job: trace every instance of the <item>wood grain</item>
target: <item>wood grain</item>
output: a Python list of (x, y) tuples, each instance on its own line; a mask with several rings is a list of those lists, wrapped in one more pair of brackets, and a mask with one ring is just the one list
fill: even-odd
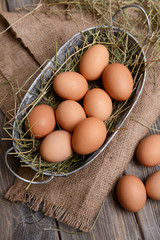
[(0, 11), (7, 11), (8, 9), (7, 10), (7, 5), (5, 0), (0, 0)]
[(20, 9), (24, 9), (22, 8), (27, 7), (33, 6), (39, 3), (41, 1), (37, 0), (6, 0), (7, 5), (8, 7), (8, 11), (12, 12), (16, 11)]

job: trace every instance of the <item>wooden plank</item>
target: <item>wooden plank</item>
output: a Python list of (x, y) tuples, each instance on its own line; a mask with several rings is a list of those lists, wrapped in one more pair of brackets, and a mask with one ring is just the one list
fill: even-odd
[(7, 7), (6, 0), (0, 0), (0, 11), (7, 11)]
[(14, 176), (10, 173), (5, 164), (4, 157), (5, 151), (11, 146), (11, 142), (8, 142), (1, 140), (4, 137), (8, 137), (6, 133), (5, 133), (3, 129), (4, 117), (3, 113), (0, 111), (0, 169), (0, 225), (0, 240), (7, 240), (11, 239), (18, 240), (30, 240), (49, 239), (58, 240), (59, 238), (57, 231), (48, 231), (50, 230), (43, 231), (42, 228), (52, 229), (56, 227), (56, 221), (52, 218), (45, 217), (43, 213), (39, 212), (32, 212), (28, 206), (18, 203), (12, 203), (4, 199), (3, 200), (3, 196), (10, 186), (14, 181)]
[[(110, 193), (106, 200), (97, 220), (95, 224), (95, 225), (90, 233), (71, 234), (64, 232), (61, 231), (60, 234), (61, 238), (67, 240), (86, 240), (84, 239), (91, 240), (97, 239), (104, 240), (118, 240), (116, 239), (131, 240), (142, 239), (135, 216), (131, 213), (129, 213), (123, 210), (119, 205), (116, 196), (115, 191), (111, 193)], [(70, 232), (74, 231), (74, 229), (63, 224), (59, 223), (59, 228)]]
[(17, 11), (19, 9), (23, 9), (25, 7), (29, 6), (33, 6), (39, 3), (39, 0), (6, 0), (7, 2), (8, 7), (8, 11), (13, 12)]
[[(160, 203), (159, 201), (155, 201), (148, 198), (145, 205), (143, 209), (136, 214), (135, 214), (140, 226), (143, 236), (145, 240), (155, 240), (160, 239)], [(141, 179), (144, 183), (149, 176), (149, 175), (158, 170), (160, 170), (158, 166), (150, 168), (141, 166), (137, 161), (135, 155), (134, 157), (128, 166), (125, 172), (127, 174), (131, 174), (135, 175)], [(160, 130), (160, 115), (156, 122), (152, 127)], [(158, 132), (151, 130), (147, 132), (149, 133), (147, 134), (153, 134)]]

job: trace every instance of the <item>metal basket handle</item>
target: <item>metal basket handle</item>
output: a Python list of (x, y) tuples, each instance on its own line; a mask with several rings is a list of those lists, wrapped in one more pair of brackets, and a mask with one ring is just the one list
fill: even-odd
[(38, 182), (39, 181), (35, 182), (37, 181), (31, 181), (24, 178), (20, 176), (16, 173), (15, 172), (10, 166), (8, 162), (8, 158), (7, 157), (9, 152), (13, 150), (13, 147), (9, 148), (5, 153), (5, 161), (6, 165), (13, 175), (19, 179), (27, 183), (36, 184), (45, 184), (51, 181), (54, 177), (54, 175), (50, 175), (52, 176), (50, 177), (46, 180)]
[(114, 21), (116, 17), (119, 13), (120, 12), (127, 8), (131, 8), (134, 7), (140, 9), (144, 14), (146, 18), (147, 22), (148, 29), (147, 31), (147, 35), (142, 45), (142, 46), (146, 44), (148, 42), (151, 30), (151, 26), (149, 18), (146, 12), (143, 7), (140, 6), (135, 4), (129, 4), (131, 5), (127, 5), (118, 10), (113, 16), (112, 18), (112, 22)]

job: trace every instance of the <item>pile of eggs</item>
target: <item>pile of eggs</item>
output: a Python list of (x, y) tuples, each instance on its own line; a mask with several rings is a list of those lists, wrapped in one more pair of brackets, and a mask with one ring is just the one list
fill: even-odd
[[(131, 212), (137, 212), (143, 208), (145, 204), (148, 195), (151, 199), (160, 201), (160, 186), (159, 188), (160, 180), (160, 171), (156, 171), (158, 172), (155, 172), (147, 178), (145, 184), (137, 177), (133, 175), (126, 175), (121, 178), (118, 183), (116, 188), (117, 194), (118, 199), (123, 208)], [(160, 164), (160, 135), (150, 135), (141, 140), (138, 145), (136, 149), (136, 157), (138, 161), (142, 166), (149, 167), (153, 167), (159, 164)]]
[[(133, 90), (133, 80), (131, 72), (129, 71), (127, 67), (120, 63), (109, 64), (109, 53), (106, 47), (100, 44), (95, 44), (86, 50), (80, 60), (79, 67), (79, 73), (70, 71), (58, 73), (53, 80), (53, 89), (56, 94), (63, 99), (55, 111), (48, 104), (42, 104), (38, 105), (30, 111), (25, 121), (25, 128), (28, 133), (29, 134), (36, 139), (43, 139), (40, 148), (40, 155), (45, 161), (52, 162), (61, 162), (69, 158), (74, 152), (81, 155), (85, 155), (95, 152), (104, 142), (107, 135), (107, 129), (104, 122), (108, 119), (112, 112), (112, 98), (119, 101), (125, 101), (130, 97)], [(88, 81), (94, 81), (96, 80), (102, 82), (103, 88), (94, 88), (89, 90), (88, 85)], [(59, 127), (59, 131), (55, 129), (57, 123)]]

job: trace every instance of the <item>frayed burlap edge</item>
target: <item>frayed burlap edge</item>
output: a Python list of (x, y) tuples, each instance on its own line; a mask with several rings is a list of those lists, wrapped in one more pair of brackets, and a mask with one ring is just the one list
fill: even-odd
[(13, 185), (3, 197), (13, 202), (30, 203), (30, 209), (37, 212), (39, 209), (41, 204), (43, 204), (42, 211), (46, 217), (53, 217), (58, 221), (60, 221), (74, 228), (84, 232), (90, 232), (94, 221), (92, 220), (88, 217), (82, 215), (77, 212), (72, 212), (67, 210), (62, 206), (56, 205), (58, 204), (54, 202), (50, 202), (44, 197), (40, 197), (30, 192), (28, 195), (27, 191), (21, 192), (16, 192), (13, 196)]

